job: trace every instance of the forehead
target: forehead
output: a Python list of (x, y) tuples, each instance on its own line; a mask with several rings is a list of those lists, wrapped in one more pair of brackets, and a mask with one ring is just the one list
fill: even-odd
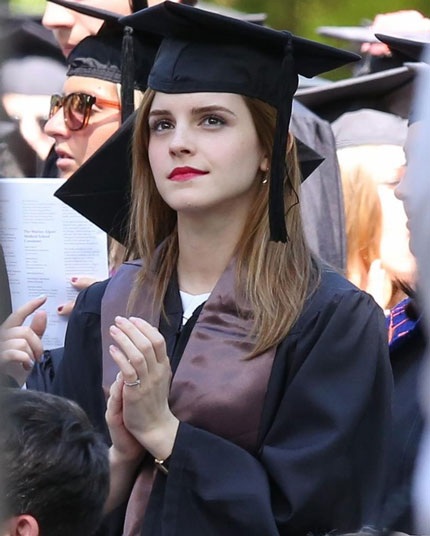
[(116, 85), (112, 82), (95, 78), (76, 76), (71, 76), (67, 78), (63, 87), (63, 93), (66, 95), (75, 92), (82, 92), (103, 98), (108, 98), (111, 100), (118, 100), (118, 91)]
[(244, 99), (241, 95), (230, 93), (206, 92), (193, 93), (171, 94), (156, 92), (151, 106), (151, 110), (156, 109), (180, 109), (206, 107), (223, 107), (233, 111), (248, 110)]

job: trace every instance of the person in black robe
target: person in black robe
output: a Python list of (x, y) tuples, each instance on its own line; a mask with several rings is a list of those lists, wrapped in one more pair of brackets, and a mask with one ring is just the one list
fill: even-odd
[[(136, 124), (129, 247), (139, 261), (125, 264), (109, 282), (97, 283), (80, 294), (69, 323), (63, 359), (54, 382), (55, 391), (79, 402), (100, 430), (111, 436), (111, 492), (106, 510), (127, 504), (124, 527), (118, 534), (224, 534), (228, 535), (321, 534), (334, 530), (346, 531), (377, 523), (381, 497), (392, 384), (383, 314), (372, 298), (312, 257), (304, 240), (296, 192), (299, 188), (298, 165), (288, 130), (290, 107), (299, 72), (311, 76), (353, 60), (355, 56), (278, 32), (168, 2), (124, 19), (124, 24), (164, 35)], [(186, 196), (181, 202), (180, 187), (195, 193), (191, 212)], [(153, 197), (158, 205), (145, 210), (142, 202)], [(105, 420), (105, 393), (111, 387), (107, 408), (108, 431)], [(159, 169), (166, 160), (169, 179)], [(237, 164), (234, 170), (225, 162), (232, 157)], [(194, 217), (200, 224), (192, 232)], [(188, 225), (188, 239), (182, 236)]]

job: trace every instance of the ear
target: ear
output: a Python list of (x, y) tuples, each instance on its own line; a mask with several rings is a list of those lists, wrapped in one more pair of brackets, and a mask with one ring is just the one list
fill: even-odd
[(40, 536), (39, 527), (37, 522), (35, 518), (29, 515), (22, 514), (22, 515), (17, 516), (10, 518), (6, 524), (6, 533), (2, 536)]
[(268, 158), (266, 157), (268, 156), (264, 156), (261, 162), (259, 167), (260, 171), (264, 172), (265, 174), (269, 169), (270, 167)]

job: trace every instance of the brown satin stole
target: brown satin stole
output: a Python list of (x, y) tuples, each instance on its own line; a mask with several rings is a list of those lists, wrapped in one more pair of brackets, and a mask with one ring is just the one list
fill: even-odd
[[(245, 359), (251, 352), (254, 342), (250, 334), (252, 330), (252, 311), (246, 303), (236, 295), (234, 282), (235, 278), (235, 264), (233, 261), (223, 273), (204, 306), (193, 329), (173, 379), (169, 399), (170, 408), (177, 418), (233, 442), (252, 453), (256, 453), (258, 433), (265, 395), (276, 349), (275, 347), (250, 360)], [(103, 384), (106, 393), (119, 370), (107, 350), (112, 341), (108, 327), (113, 324), (115, 316), (138, 316), (158, 327), (161, 307), (152, 310), (153, 287), (148, 277), (131, 311), (127, 311), (127, 301), (136, 275), (141, 266), (139, 261), (123, 265), (108, 284), (102, 302), (101, 320), (103, 353)], [(124, 530), (126, 536), (139, 535), (154, 476), (154, 470), (151, 457), (147, 456), (133, 488), (128, 505)]]

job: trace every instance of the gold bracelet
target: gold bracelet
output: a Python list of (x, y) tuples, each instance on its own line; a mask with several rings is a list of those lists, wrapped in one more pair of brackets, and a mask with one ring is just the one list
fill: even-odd
[(170, 458), (170, 456), (168, 456), (165, 460), (154, 458), (154, 462), (156, 466), (157, 469), (165, 475), (167, 476), (169, 472), (168, 465)]

